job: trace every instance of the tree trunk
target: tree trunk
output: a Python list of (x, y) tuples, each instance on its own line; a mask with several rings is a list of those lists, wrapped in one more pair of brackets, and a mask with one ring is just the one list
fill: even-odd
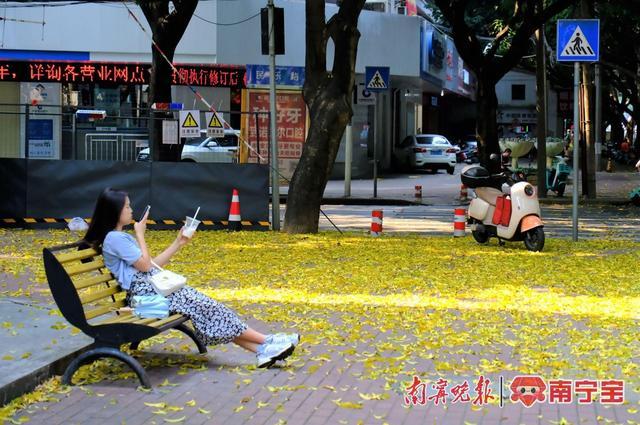
[[(537, 176), (538, 198), (546, 198), (547, 194), (546, 175), (546, 146), (547, 128), (546, 117), (547, 113), (546, 108), (546, 58), (543, 35), (544, 31), (544, 24), (536, 33), (536, 81), (537, 103), (536, 107), (537, 113)], [(542, 0), (538, 0), (538, 7), (542, 10)]]
[(333, 166), (344, 130), (352, 115), (350, 99), (343, 96), (335, 97), (328, 93), (320, 95), (317, 106), (310, 110), (310, 125), (309, 132), (300, 161), (297, 166), (291, 181), (285, 217), (285, 230), (289, 233), (317, 233), (318, 227), (321, 201), (329, 175)]
[(481, 79), (478, 75), (477, 88), (476, 110), (477, 112), (477, 134), (480, 142), (479, 149), (479, 157), (481, 164), (489, 169), (493, 172), (497, 172), (499, 168), (500, 162), (489, 162), (489, 156), (494, 153), (499, 154), (500, 150), (498, 141), (497, 116), (498, 101), (495, 90), (496, 83), (492, 78), (485, 78)]
[[(300, 160), (293, 175), (289, 188), (285, 218), (284, 230), (289, 233), (317, 233), (321, 201), (328, 178), (334, 163), (343, 133), (353, 113), (351, 105), (355, 76), (355, 66), (358, 43), (360, 36), (357, 26), (359, 15), (364, 5), (364, 0), (351, 1), (342, 3), (338, 12), (325, 24), (325, 0), (306, 0), (306, 52), (305, 63), (306, 73), (303, 94), (305, 101), (309, 107), (310, 127)], [(326, 72), (326, 47), (329, 37), (333, 42), (335, 51), (332, 72)]]
[[(149, 91), (149, 104), (171, 102), (172, 70), (170, 63), (173, 62), (175, 51), (189, 23), (198, 4), (198, 0), (155, 0), (153, 1), (139, 1), (138, 3), (143, 12), (152, 31), (152, 36), (156, 46), (152, 45), (152, 64)], [(167, 145), (162, 144), (162, 119), (172, 119), (172, 113), (159, 111), (150, 113), (149, 128), (149, 135), (152, 161), (176, 161), (180, 159), (181, 146)], [(169, 8), (169, 3), (173, 3), (173, 10)], [(161, 54), (158, 49), (164, 53), (166, 60)]]
[[(150, 81), (149, 92), (149, 105), (157, 102), (162, 103), (170, 103), (172, 100), (171, 90), (173, 70), (167, 62), (163, 59), (158, 51), (152, 45), (153, 59)], [(166, 111), (152, 111), (149, 123), (150, 140), (154, 142), (151, 150), (153, 161), (179, 161), (180, 157), (180, 145), (168, 145), (162, 143), (162, 121), (165, 119), (173, 119), (173, 113)], [(169, 60), (173, 61), (174, 53), (174, 49), (169, 46), (162, 46), (159, 42), (159, 46), (166, 55)]]
[(581, 104), (583, 120), (583, 135), (585, 150), (581, 153), (584, 157), (584, 162), (581, 161), (584, 166), (582, 176), (583, 195), (591, 199), (596, 198), (595, 149), (593, 126), (593, 97), (594, 91), (591, 82), (591, 73), (588, 64), (581, 64), (582, 78), (582, 88), (581, 93), (582, 95)]

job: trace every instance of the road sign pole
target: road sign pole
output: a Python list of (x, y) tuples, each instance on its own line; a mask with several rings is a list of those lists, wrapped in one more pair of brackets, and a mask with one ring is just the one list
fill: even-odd
[(579, 62), (574, 62), (574, 108), (573, 127), (574, 129), (573, 144), (573, 220), (572, 237), (574, 242), (578, 240), (578, 184), (579, 180), (578, 176), (579, 170), (579, 130), (580, 132), (579, 118), (580, 114), (579, 109), (580, 74), (580, 66)]
[(270, 84), (270, 108), (271, 160), (272, 168), (271, 172), (272, 176), (272, 230), (276, 231), (280, 231), (280, 214), (279, 177), (278, 146), (276, 125), (277, 123), (276, 98), (275, 63), (275, 28), (274, 5), (273, 0), (268, 0), (268, 17), (269, 39), (269, 62)]

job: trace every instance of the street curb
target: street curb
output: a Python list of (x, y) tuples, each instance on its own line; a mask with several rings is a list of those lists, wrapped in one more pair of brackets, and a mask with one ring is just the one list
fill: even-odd
[[(579, 198), (578, 201), (579, 205), (605, 205), (620, 206), (629, 205), (633, 202), (626, 198), (601, 198), (591, 199)], [(539, 199), (540, 204), (548, 205), (551, 204), (556, 204), (569, 205), (573, 202), (571, 197), (548, 197)]]
[(4, 406), (14, 399), (34, 390), (39, 384), (56, 375), (62, 375), (67, 367), (72, 361), (89, 348), (91, 344), (87, 344), (86, 346), (57, 359), (48, 364), (30, 372), (16, 380), (7, 384), (0, 388), (0, 406)]
[[(403, 199), (375, 198), (364, 198), (342, 197), (337, 198), (323, 198), (321, 204), (322, 205), (387, 205), (394, 206), (392, 205), (409, 206), (426, 206), (433, 205), (428, 203), (411, 201)], [(280, 195), (280, 204), (287, 204), (287, 195)]]

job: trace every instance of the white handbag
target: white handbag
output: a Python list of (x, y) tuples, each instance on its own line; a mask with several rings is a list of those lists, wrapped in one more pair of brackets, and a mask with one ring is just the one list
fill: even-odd
[(165, 296), (169, 295), (185, 286), (187, 280), (186, 277), (162, 268), (152, 261), (151, 264), (161, 271), (150, 277), (150, 282), (158, 294)]

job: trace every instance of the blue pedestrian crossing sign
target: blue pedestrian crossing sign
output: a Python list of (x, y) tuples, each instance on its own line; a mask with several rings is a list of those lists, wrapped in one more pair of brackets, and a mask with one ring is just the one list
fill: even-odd
[(599, 19), (559, 19), (557, 25), (557, 60), (568, 62), (595, 62), (599, 60), (599, 29), (600, 23)]
[(365, 81), (366, 89), (371, 92), (381, 92), (385, 91), (389, 89), (389, 83), (390, 67), (365, 67)]

